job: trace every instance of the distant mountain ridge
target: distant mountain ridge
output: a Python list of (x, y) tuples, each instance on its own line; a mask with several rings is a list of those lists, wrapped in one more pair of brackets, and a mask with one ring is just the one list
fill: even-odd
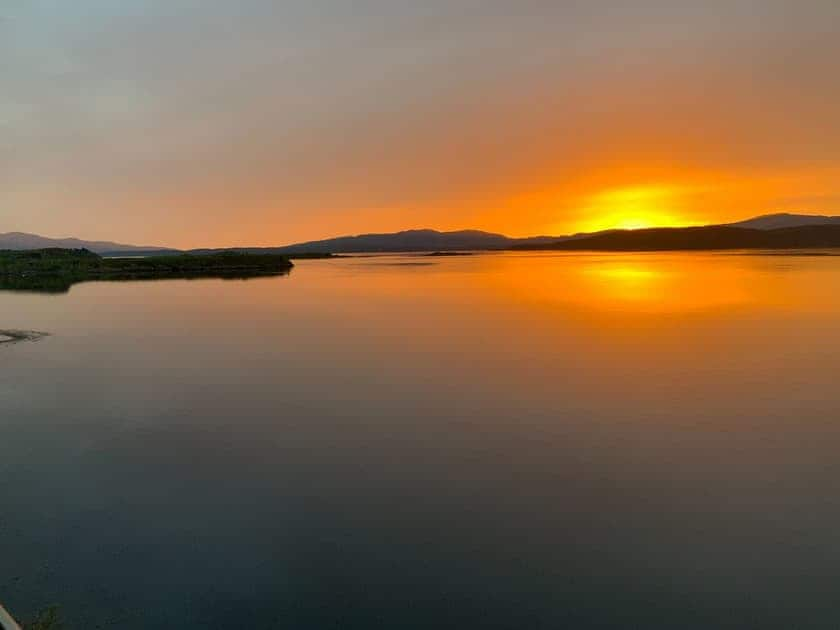
[(248, 253), (278, 253), (291, 255), (305, 253), (362, 253), (460, 251), (466, 250), (491, 251), (510, 249), (523, 244), (540, 245), (549, 245), (562, 239), (571, 238), (562, 236), (540, 236), (524, 238), (513, 238), (500, 234), (475, 230), (467, 230), (444, 232), (428, 229), (418, 229), (391, 233), (374, 233), (340, 237), (323, 240), (305, 242), (277, 247), (239, 247), (219, 249), (205, 249), (189, 250), (193, 253), (209, 253), (221, 251), (236, 251)]
[[(788, 247), (840, 247), (840, 241), (835, 246), (833, 231), (820, 229), (840, 226), (840, 216), (777, 213), (765, 215), (725, 225), (684, 228), (653, 228), (645, 230), (615, 230), (559, 236), (541, 236), (514, 238), (501, 234), (476, 230), (465, 230), (444, 232), (430, 229), (419, 229), (388, 233), (370, 233), (297, 243), (273, 247), (237, 247), (192, 249), (184, 253), (203, 254), (226, 251), (279, 254), (328, 253), (443, 252), (470, 250), (491, 251), (514, 249), (565, 249), (641, 247), (688, 249), (714, 249), (725, 243), (727, 247), (735, 247), (734, 242), (743, 243), (737, 247), (783, 247), (785, 242), (793, 243)], [(172, 254), (183, 250), (153, 246), (138, 246), (105, 241), (88, 241), (75, 238), (56, 239), (18, 232), (0, 234), (0, 249), (84, 248), (105, 256)], [(760, 233), (812, 227), (799, 233), (782, 233), (763, 238)], [(813, 245), (795, 243), (819, 243)]]
[(815, 225), (840, 225), (840, 216), (814, 215), (810, 215), (783, 213), (776, 213), (756, 217), (742, 221), (729, 224), (731, 226), (765, 230), (774, 229)]
[(506, 249), (521, 244), (549, 244), (566, 237), (544, 236), (525, 238), (513, 238), (500, 234), (475, 230), (467, 230), (444, 232), (428, 229), (417, 229), (391, 233), (374, 233), (340, 237), (323, 240), (299, 243), (276, 248), (278, 252), (291, 253), (308, 252), (357, 253), (431, 251), (476, 250), (497, 250)]
[[(729, 225), (707, 226), (679, 228), (658, 228), (616, 231), (594, 235), (584, 238), (556, 242), (549, 246), (541, 246), (536, 249), (591, 251), (683, 251), (690, 250), (793, 249), (840, 248), (840, 225), (818, 224), (770, 229), (745, 228)], [(535, 249), (526, 245), (523, 249)]]
[(51, 238), (38, 235), (20, 232), (0, 233), (0, 249), (11, 250), (24, 250), (54, 248), (77, 249), (87, 249), (98, 254), (109, 253), (136, 253), (150, 251), (170, 252), (178, 251), (169, 248), (150, 246), (137, 246), (105, 241), (88, 241), (75, 238)]
[[(557, 243), (575, 242), (622, 232), (622, 230), (615, 230), (559, 236), (540, 236), (521, 238), (512, 238), (501, 234), (472, 230), (446, 232), (427, 229), (378, 234), (366, 234), (299, 243), (276, 248), (267, 248), (263, 250), (278, 253), (322, 252), (343, 253), (433, 251), (527, 249), (551, 249)], [(740, 227), (757, 230), (769, 230), (781, 228), (840, 224), (840, 217), (779, 213), (765, 215), (728, 225), (734, 228)], [(259, 250), (252, 248), (241, 249), (251, 253)]]

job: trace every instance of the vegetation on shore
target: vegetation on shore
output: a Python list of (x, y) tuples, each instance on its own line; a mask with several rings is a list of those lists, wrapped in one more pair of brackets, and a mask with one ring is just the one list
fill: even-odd
[(177, 255), (150, 257), (104, 258), (87, 250), (46, 249), (22, 251), (0, 251), (0, 275), (52, 274), (73, 274), (80, 273), (96, 276), (135, 274), (161, 275), (187, 273), (253, 271), (283, 272), (292, 268), (293, 264), (286, 255), (256, 255), (233, 253), (202, 255)]
[(286, 255), (265, 254), (261, 255), (231, 252), (203, 255), (182, 254), (178, 255), (146, 257), (104, 258), (85, 249), (56, 249), (17, 251), (0, 251), (0, 289), (60, 292), (67, 291), (72, 284), (89, 280), (114, 280), (217, 277), (226, 278), (244, 278), (288, 273), (294, 265)]
[(60, 630), (64, 627), (59, 614), (59, 610), (57, 606), (53, 606), (39, 613), (35, 619), (28, 623), (24, 624), (23, 630)]

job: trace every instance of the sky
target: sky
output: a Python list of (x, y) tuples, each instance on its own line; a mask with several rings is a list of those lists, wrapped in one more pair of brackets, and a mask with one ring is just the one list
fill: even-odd
[(417, 228), (481, 229), (514, 235), (561, 234), (605, 228), (718, 223), (770, 212), (840, 213), (840, 3), (836, 0), (423, 0), (0, 0), (0, 230), (170, 246), (276, 245), (339, 235)]

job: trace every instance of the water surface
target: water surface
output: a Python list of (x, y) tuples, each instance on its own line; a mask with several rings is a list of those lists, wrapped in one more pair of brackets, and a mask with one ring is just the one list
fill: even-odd
[(495, 254), (450, 258), (390, 256), (300, 262), (289, 276), (246, 281), (218, 280), (79, 284), (63, 295), (0, 292), (0, 328), (51, 332), (38, 342), (0, 345), (0, 601), (22, 618), (57, 602), (69, 628), (345, 628), (840, 628), (836, 591), (840, 561), (840, 258), (731, 254)]

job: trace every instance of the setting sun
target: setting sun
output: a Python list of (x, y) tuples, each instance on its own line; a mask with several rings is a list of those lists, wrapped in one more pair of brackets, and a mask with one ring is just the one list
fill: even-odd
[(654, 227), (677, 227), (695, 224), (698, 222), (687, 219), (681, 207), (685, 189), (677, 187), (659, 186), (645, 186), (610, 190), (592, 195), (581, 211), (581, 219), (576, 227), (579, 232), (593, 232), (611, 229), (623, 229), (630, 230)]

